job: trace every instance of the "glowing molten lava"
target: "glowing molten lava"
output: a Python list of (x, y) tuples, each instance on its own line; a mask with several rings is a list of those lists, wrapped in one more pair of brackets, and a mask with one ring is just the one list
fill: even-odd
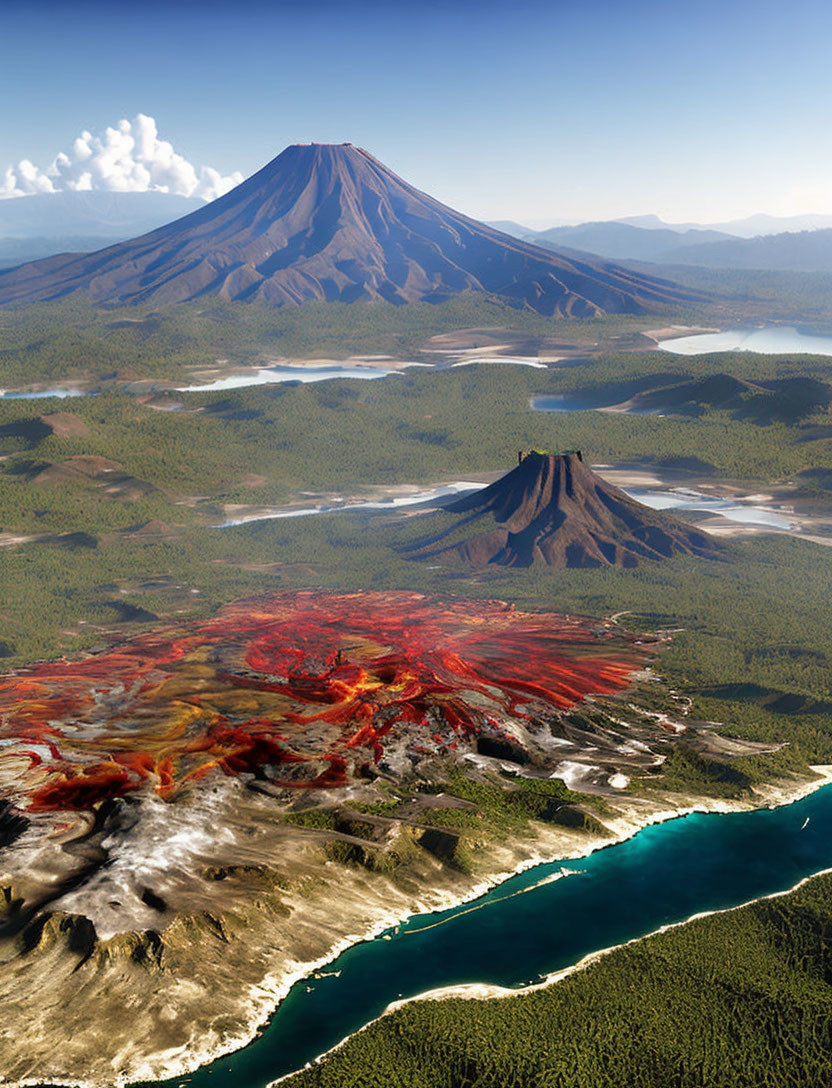
[(386, 745), (404, 745), (417, 754), (435, 754), (470, 741), (483, 731), (498, 737), (509, 724), (572, 706), (587, 694), (619, 691), (643, 659), (638, 650), (622, 639), (597, 634), (593, 622), (555, 613), (523, 613), (497, 601), (438, 601), (413, 593), (355, 593), (301, 592), (229, 605), (212, 620), (140, 636), (110, 651), (77, 662), (44, 664), (0, 679), (0, 788), (15, 802), (34, 811), (84, 809), (145, 786), (170, 799), (182, 786), (218, 768), (229, 774), (253, 773), (287, 789), (340, 787), (384, 759)]

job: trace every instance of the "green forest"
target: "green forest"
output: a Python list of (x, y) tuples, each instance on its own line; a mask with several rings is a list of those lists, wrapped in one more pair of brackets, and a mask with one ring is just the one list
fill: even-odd
[(141, 625), (209, 614), (224, 602), (247, 595), (316, 585), (334, 588), (412, 588), (432, 593), (509, 599), (530, 608), (559, 608), (597, 617), (624, 610), (635, 630), (674, 629), (659, 666), (667, 685), (693, 701), (691, 715), (779, 750), (732, 760), (730, 775), (679, 750), (665, 764), (663, 787), (736, 795), (755, 781), (832, 759), (832, 639), (827, 618), (832, 586), (832, 552), (819, 544), (769, 535), (727, 544), (718, 563), (680, 558), (631, 570), (455, 569), (409, 560), (402, 549), (420, 533), (420, 519), (380, 512), (283, 519), (221, 529), (229, 504), (264, 505), (297, 501), (302, 490), (334, 498), (368, 494), (367, 485), (428, 485), (513, 466), (518, 448), (582, 448), (591, 463), (640, 465), (660, 472), (692, 470), (704, 479), (733, 480), (755, 489), (803, 477), (803, 494), (823, 504), (831, 440), (824, 425), (829, 411), (789, 400), (789, 414), (762, 423), (706, 403), (689, 416), (533, 411), (534, 395), (594, 395), (604, 400), (726, 372), (755, 382), (828, 377), (829, 360), (725, 355), (682, 360), (659, 353), (603, 353), (582, 365), (546, 370), (494, 365), (435, 371), (411, 370), (379, 380), (280, 385), (152, 400), (117, 391), (67, 400), (0, 401), (0, 592), (4, 607), (0, 647), (6, 667), (104, 645)]
[(832, 1070), (832, 877), (825, 875), (810, 880), (796, 892), (692, 921), (615, 950), (552, 986), (514, 997), (479, 1000), (455, 999), (409, 1003), (367, 1027), (320, 1063), (281, 1082), (288, 1088), (619, 1088), (704, 1088), (827, 1088)]
[[(0, 401), (0, 651), (4, 668), (104, 647), (145, 627), (205, 616), (235, 598), (301, 588), (410, 589), (444, 596), (507, 599), (524, 608), (610, 616), (635, 633), (665, 633), (648, 698), (657, 711), (687, 703), (690, 732), (659, 747), (662, 764), (632, 777), (625, 795), (748, 798), (752, 787), (832, 762), (832, 548), (771, 533), (727, 542), (717, 561), (681, 557), (628, 570), (470, 569), (411, 561), (404, 550), (422, 531), (421, 515), (382, 510), (291, 518), (220, 528), (234, 508), (353, 498), (396, 483), (426, 486), (510, 469), (520, 449), (582, 449), (590, 464), (637, 466), (676, 481), (718, 481), (754, 491), (788, 486), (796, 497), (824, 509), (830, 500), (832, 364), (821, 357), (778, 358), (730, 353), (690, 359), (642, 350), (643, 318), (569, 324), (569, 365), (544, 369), (499, 365), (409, 369), (382, 379), (179, 394), (169, 388), (220, 357), (249, 365), (277, 357), (387, 352), (425, 362), (426, 335), (475, 324), (494, 330), (507, 316), (495, 303), (464, 298), (444, 308), (325, 307), (265, 312), (245, 307), (177, 308), (162, 314), (101, 314), (74, 303), (1, 315), (0, 374), (5, 388), (72, 377), (101, 383), (94, 397)], [(829, 1084), (831, 879), (821, 877), (790, 896), (695, 922), (619, 950), (554, 987), (502, 1001), (426, 1003), (408, 1006), (363, 1032), (329, 1060), (291, 1080), (292, 1085), (506, 1088), (712, 1086), (810, 1087)], [(549, 822), (597, 833), (604, 801), (571, 792), (559, 782), (499, 782), (452, 773), (436, 785), (467, 803), (465, 808), (435, 809), (426, 819), (456, 842), (449, 864), (465, 873), (476, 871), (478, 843)], [(726, 375), (753, 385), (726, 404), (704, 395), (665, 414), (533, 410), (535, 396), (572, 396), (601, 407)], [(394, 876), (408, 843), (383, 854), (364, 846), (360, 808), (295, 813), (295, 823), (349, 832), (355, 842), (329, 842), (327, 859)], [(703, 755), (696, 731), (714, 728), (764, 749), (739, 756)], [(531, 314), (512, 314), (512, 327), (555, 353), (564, 330)], [(373, 815), (394, 819), (408, 793), (387, 791)]]

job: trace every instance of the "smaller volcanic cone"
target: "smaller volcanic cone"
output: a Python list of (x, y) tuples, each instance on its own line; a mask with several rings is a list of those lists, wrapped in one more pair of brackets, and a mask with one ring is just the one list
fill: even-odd
[(458, 560), (478, 566), (487, 564), (526, 567), (536, 564), (565, 568), (612, 566), (633, 567), (642, 559), (662, 560), (681, 552), (715, 559), (720, 546), (707, 534), (664, 513), (655, 512), (602, 479), (585, 464), (579, 451), (551, 455), (533, 451), (521, 455), (520, 465), (485, 489), (446, 506), (442, 518), (446, 523), (448, 514), (460, 515), (450, 527), (445, 526), (406, 551), (411, 558)]

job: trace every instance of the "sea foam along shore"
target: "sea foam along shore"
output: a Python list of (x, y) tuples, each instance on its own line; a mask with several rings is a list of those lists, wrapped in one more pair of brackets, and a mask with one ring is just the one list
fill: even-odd
[[(521, 864), (510, 874), (490, 884), (489, 890), (513, 876), (540, 864), (550, 864), (559, 860), (573, 860), (624, 841), (648, 826), (696, 813), (738, 812), (785, 806), (795, 803), (824, 786), (832, 784), (832, 765), (812, 765), (810, 769), (816, 777), (810, 779), (804, 778), (759, 787), (753, 800), (740, 802), (706, 799), (698, 799), (693, 804), (658, 811), (626, 831), (623, 826), (614, 839), (602, 839), (583, 851)], [(350, 1039), (366, 1030), (380, 1019), (413, 1002), (459, 998), (475, 1000), (480, 999), (513, 997), (552, 986), (578, 971), (583, 970), (618, 948), (637, 943), (659, 933), (684, 925), (701, 917), (732, 911), (756, 901), (752, 899), (745, 903), (719, 910), (701, 912), (615, 946), (592, 952), (567, 968), (551, 973), (539, 982), (525, 987), (510, 988), (478, 983), (471, 983), (434, 989), (393, 1002), (382, 1013), (304, 1066), (308, 1068), (323, 1061), (348, 1043)], [(792, 887), (760, 898), (771, 899), (792, 893), (815, 876), (832, 871), (828, 869), (805, 877)], [(267, 1088), (273, 1088), (296, 1074), (297, 1070), (273, 1080)], [(478, 893), (460, 901), (459, 905), (484, 893)], [(612, 830), (612, 825), (623, 821), (611, 821), (606, 825)]]
[[(359, 932), (347, 934), (334, 943), (325, 955), (311, 961), (294, 962), (288, 970), (270, 974), (251, 986), (241, 1001), (239, 1029), (220, 1038), (214, 1031), (200, 1031), (198, 1044), (150, 1054), (140, 1063), (119, 1054), (113, 1056), (112, 1066), (117, 1069), (123, 1057), (130, 1070), (98, 1078), (50, 1078), (51, 1085), (73, 1088), (120, 1088), (136, 1082), (161, 1081), (187, 1076), (201, 1067), (246, 1047), (267, 1026), (292, 986), (327, 966), (351, 946), (372, 940), (414, 915), (441, 912), (474, 901), (512, 877), (537, 866), (563, 860), (576, 860), (632, 837), (643, 828), (694, 813), (748, 811), (790, 804), (832, 782), (832, 765), (811, 766), (814, 776), (760, 787), (753, 799), (740, 801), (679, 796), (652, 803), (625, 797), (615, 798), (620, 815), (604, 821), (610, 835), (581, 836), (579, 847), (575, 837), (544, 827), (535, 843), (524, 840), (514, 844), (512, 852), (523, 857), (474, 883), (462, 895), (443, 889), (424, 893), (419, 901), (420, 910), (392, 908)], [(410, 1001), (438, 999), (460, 996), (475, 998), (515, 995), (523, 991), (471, 984), (426, 992), (391, 1004), (381, 1016)], [(528, 989), (550, 985), (613, 949), (589, 954), (589, 957)], [(0, 1084), (7, 1088), (34, 1088), (43, 1084), (43, 1078), (11, 1080), (0, 1078)], [(313, 1065), (342, 1047), (356, 1031), (314, 1059)], [(269, 1084), (271, 1088), (294, 1074), (289, 1072)], [(366, 1030), (376, 1018), (358, 1030)]]

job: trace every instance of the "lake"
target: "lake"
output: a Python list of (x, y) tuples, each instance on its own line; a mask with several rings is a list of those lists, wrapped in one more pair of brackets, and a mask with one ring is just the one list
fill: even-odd
[(232, 375), (206, 383), (195, 384), (177, 388), (175, 392), (210, 392), (262, 385), (277, 384), (289, 382), (313, 383), (341, 378), (372, 380), (399, 373), (398, 370), (375, 366), (349, 366), (333, 365), (323, 366), (282, 365), (261, 369), (252, 372)]
[[(375, 499), (320, 503), (312, 506), (286, 506), (255, 509), (232, 516), (215, 527), (223, 529), (260, 521), (362, 511), (390, 511), (404, 507), (442, 505), (486, 487), (484, 483), (468, 481), (456, 481), (439, 487), (420, 490), (416, 489), (401, 493), (401, 489)], [(725, 498), (705, 494), (694, 489), (682, 487), (668, 488), (647, 488), (623, 486), (624, 492), (646, 506), (659, 510), (698, 511), (718, 515), (730, 521), (785, 531), (794, 530), (795, 524), (789, 517), (767, 506), (757, 498)]]
[(93, 394), (79, 388), (67, 387), (61, 387), (36, 391), (10, 391), (0, 390), (0, 399), (12, 400), (25, 399), (63, 399), (84, 396)]
[(832, 336), (803, 333), (792, 327), (771, 327), (766, 328), (725, 330), (721, 332), (700, 334), (660, 341), (657, 346), (660, 350), (681, 355), (695, 355), (718, 352), (741, 351), (769, 354), (811, 354), (832, 356)]
[(357, 499), (322, 503), (311, 506), (285, 506), (260, 509), (254, 512), (242, 513), (214, 527), (229, 528), (253, 522), (346, 512), (367, 511), (390, 511), (403, 507), (438, 504), (445, 500), (451, 501), (486, 486), (476, 482), (457, 481), (427, 489), (396, 489), (389, 495), (374, 499)]
[(655, 510), (701, 511), (718, 515), (730, 521), (788, 531), (794, 527), (793, 522), (786, 516), (762, 504), (740, 498), (730, 499), (703, 494), (693, 489), (680, 487), (667, 490), (646, 489), (627, 487), (625, 491), (632, 498)]
[[(225, 376), (211, 381), (170, 388), (168, 392), (185, 393), (206, 393), (293, 382), (314, 383), (339, 379), (372, 380), (400, 374), (410, 367), (432, 370), (451, 369), (460, 366), (491, 364), (528, 366), (546, 370), (547, 364), (529, 359), (495, 357), (432, 365), (421, 363), (400, 363), (392, 367), (358, 364), (311, 366), (300, 364), (278, 365)], [(41, 390), (0, 390), (0, 399), (34, 399), (63, 398), (95, 395), (103, 390), (80, 387), (65, 386)]]

